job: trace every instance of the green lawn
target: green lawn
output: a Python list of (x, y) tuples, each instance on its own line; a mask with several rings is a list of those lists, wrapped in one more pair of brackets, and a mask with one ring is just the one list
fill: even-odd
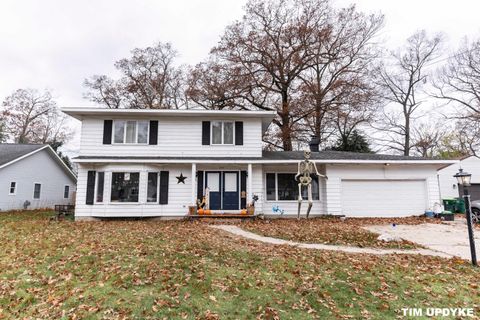
[(279, 246), (269, 246), (234, 238), (199, 222), (167, 222), (121, 221), (79, 223), (69, 222), (49, 222), (48, 213), (0, 213), (0, 318), (150, 318), (247, 319), (260, 317), (264, 319), (357, 318), (387, 319), (398, 317), (402, 307), (475, 307), (478, 315), (480, 306), (479, 271), (461, 260), (445, 260), (430, 257), (357, 255), (308, 250)]

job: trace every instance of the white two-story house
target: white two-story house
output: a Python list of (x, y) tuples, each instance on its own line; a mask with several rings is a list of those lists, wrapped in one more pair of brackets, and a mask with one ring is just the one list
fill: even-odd
[[(267, 152), (262, 150), (262, 137), (275, 116), (273, 112), (253, 111), (104, 109), (96, 108), (67, 108), (64, 112), (82, 122), (81, 142), (79, 156), (73, 160), (78, 164), (78, 180), (75, 215), (77, 220), (111, 217), (150, 217), (179, 218), (188, 214), (188, 208), (204, 197), (208, 187), (208, 207), (214, 213), (239, 213), (256, 194), (255, 213), (270, 216), (294, 217), (297, 213), (298, 186), (295, 178), (298, 162), (303, 159), (303, 151)], [(419, 215), (440, 201), (436, 170), (453, 161), (375, 154), (364, 154), (318, 150), (318, 146), (312, 145), (312, 160), (328, 179), (314, 177), (312, 216), (328, 214), (361, 217), (368, 216), (383, 217)], [(306, 200), (302, 207), (302, 215), (307, 210)]]

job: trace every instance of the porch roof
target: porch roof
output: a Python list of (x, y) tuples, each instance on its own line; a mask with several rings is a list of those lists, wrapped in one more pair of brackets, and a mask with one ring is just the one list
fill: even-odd
[[(266, 164), (297, 163), (304, 158), (303, 151), (264, 151), (261, 157), (162, 157), (150, 156), (146, 157), (142, 156), (80, 156), (73, 159), (77, 163), (99, 162), (104, 163), (112, 162), (119, 163), (127, 163), (131, 162), (136, 163), (156, 163), (160, 162), (165, 163), (229, 163), (244, 164), (251, 163)], [(357, 153), (336, 151), (322, 151), (318, 152), (312, 152), (311, 156), (311, 160), (317, 163), (360, 164), (375, 163), (420, 164), (439, 164), (443, 165), (457, 163), (459, 160), (443, 160), (419, 157), (410, 157), (393, 155)]]

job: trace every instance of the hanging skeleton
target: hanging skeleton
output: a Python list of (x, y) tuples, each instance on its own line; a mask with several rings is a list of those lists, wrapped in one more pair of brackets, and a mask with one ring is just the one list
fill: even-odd
[(313, 204), (312, 197), (312, 179), (311, 174), (316, 174), (319, 178), (322, 177), (328, 180), (327, 176), (320, 174), (317, 169), (315, 163), (310, 161), (311, 151), (305, 150), (304, 153), (305, 160), (299, 162), (297, 176), (296, 174), (295, 179), (299, 181), (298, 186), (298, 193), (299, 191), (298, 200), (298, 214), (297, 219), (300, 219), (300, 212), (303, 199), (302, 196), (302, 187), (307, 187), (308, 205), (306, 216), (307, 220)]

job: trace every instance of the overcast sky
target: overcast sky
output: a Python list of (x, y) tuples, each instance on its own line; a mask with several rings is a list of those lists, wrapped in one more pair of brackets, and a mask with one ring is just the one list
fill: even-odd
[[(84, 92), (83, 83), (84, 79), (94, 74), (105, 74), (114, 75), (113, 61), (129, 56), (130, 49), (151, 45), (157, 41), (171, 42), (180, 54), (180, 63), (194, 64), (205, 58), (209, 50), (218, 40), (225, 26), (243, 15), (242, 8), (246, 1), (234, 0), (191, 0), (157, 1), (137, 0), (125, 1), (115, 0), (77, 1), (55, 0), (1, 0), (0, 5), (0, 101), (15, 89), (27, 87), (52, 90), (61, 107), (83, 106), (92, 104), (82, 98)], [(480, 36), (480, 24), (478, 19), (480, 0), (397, 0), (335, 0), (338, 7), (356, 3), (359, 10), (367, 12), (382, 12), (386, 18), (386, 24), (380, 35), (388, 48), (395, 48), (416, 30), (425, 29), (430, 32), (444, 32), (449, 47), (455, 48), (465, 35), (472, 38)], [(70, 145), (75, 148), (78, 141), (78, 136)]]

